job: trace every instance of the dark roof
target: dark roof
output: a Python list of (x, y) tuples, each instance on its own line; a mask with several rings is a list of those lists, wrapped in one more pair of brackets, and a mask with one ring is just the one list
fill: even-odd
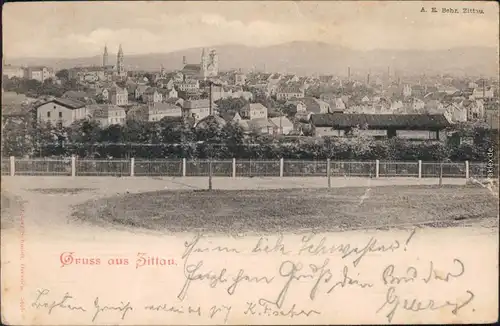
[(86, 92), (80, 91), (73, 91), (71, 90), (66, 92), (61, 96), (64, 98), (74, 99), (79, 100), (83, 99), (89, 96)]
[(47, 103), (54, 102), (58, 104), (66, 107), (72, 109), (78, 109), (84, 107), (86, 104), (83, 102), (77, 100), (69, 99), (58, 98), (54, 98), (39, 105), (38, 104), (37, 109), (38, 107)]
[(426, 129), (431, 128), (447, 128), (450, 124), (443, 114), (435, 114), (431, 115), (419, 114), (356, 114), (332, 113), (334, 114), (316, 114), (311, 116), (311, 121), (314, 126), (319, 127), (326, 127), (331, 126), (337, 128), (344, 128), (368, 125), (368, 128), (386, 128), (411, 129), (417, 129), (422, 128)]
[(183, 68), (182, 70), (185, 71), (197, 71), (197, 72), (201, 70), (201, 65), (199, 64), (186, 64)]

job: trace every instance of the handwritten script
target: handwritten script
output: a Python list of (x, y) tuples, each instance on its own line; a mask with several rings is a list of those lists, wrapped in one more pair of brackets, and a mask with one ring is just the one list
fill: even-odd
[[(269, 322), (269, 318), (287, 318), (310, 323), (335, 309), (335, 302), (341, 302), (347, 298), (369, 302), (373, 310), (364, 312), (383, 322), (392, 322), (399, 317), (401, 322), (409, 314), (430, 314), (434, 313), (456, 315), (465, 309), (471, 309), (476, 295), (461, 279), (467, 275), (467, 265), (461, 257), (435, 260), (411, 256), (412, 241), (419, 235), (415, 229), (401, 237), (380, 239), (375, 236), (368, 236), (352, 242), (340, 241), (334, 237), (311, 234), (300, 236), (298, 240), (290, 241), (283, 235), (231, 241), (231, 246), (220, 238), (213, 238), (199, 234), (185, 241), (177, 270), (166, 270), (160, 273), (170, 273), (164, 283), (168, 288), (158, 294), (141, 297), (109, 297), (54, 291), (48, 288), (41, 288), (33, 296), (32, 308), (53, 316), (59, 314), (78, 314), (88, 316), (89, 322), (135, 322), (147, 315), (153, 318), (198, 318), (198, 322), (228, 323), (247, 318)], [(147, 292), (148, 283), (140, 291)], [(156, 285), (154, 290), (160, 291), (161, 285)], [(215, 299), (208, 300), (208, 295)]]

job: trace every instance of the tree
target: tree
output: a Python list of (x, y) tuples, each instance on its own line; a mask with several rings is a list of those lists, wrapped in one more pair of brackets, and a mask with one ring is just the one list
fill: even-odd
[(124, 130), (125, 128), (120, 125), (118, 125), (114, 124), (107, 127), (102, 130), (100, 136), (100, 141), (106, 143), (119, 143), (124, 142), (125, 138)]
[(70, 80), (69, 71), (68, 69), (61, 69), (63, 70), (59, 70), (55, 75), (57, 78), (63, 81), (67, 81)]
[(214, 103), (218, 105), (219, 112), (223, 113), (234, 112), (240, 112), (240, 111), (243, 107), (249, 103), (246, 99), (242, 98), (227, 98), (223, 99), (220, 99)]
[(95, 143), (99, 141), (101, 132), (101, 128), (98, 122), (94, 120), (86, 119), (81, 119), (83, 120), (78, 120), (68, 127), (68, 138), (70, 142), (77, 143), (86, 143), (91, 144)]

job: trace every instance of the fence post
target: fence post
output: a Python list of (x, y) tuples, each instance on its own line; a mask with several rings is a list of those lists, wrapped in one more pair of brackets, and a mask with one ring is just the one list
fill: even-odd
[(130, 176), (133, 177), (134, 175), (135, 162), (135, 158), (132, 157), (131, 160), (130, 172)]
[(375, 178), (379, 178), (379, 173), (380, 163), (378, 159), (376, 160), (375, 173)]
[(76, 159), (75, 155), (72, 155), (71, 158), (71, 176), (74, 177), (76, 176)]
[(15, 174), (15, 158), (14, 156), (10, 156), (10, 176), (14, 176)]
[(282, 157), (280, 160), (280, 177), (283, 177), (284, 165), (284, 160)]
[(212, 161), (210, 158), (209, 163), (209, 189), (211, 192), (212, 188)]
[(418, 178), (421, 179), (422, 177), (422, 161), (420, 160), (418, 160)]
[(236, 176), (236, 160), (234, 157), (232, 160), (232, 177), (235, 178)]
[(468, 181), (469, 177), (469, 161), (465, 161), (465, 177)]
[(182, 161), (182, 176), (185, 177), (186, 175), (186, 158), (183, 158)]
[(443, 180), (443, 163), (441, 160), (440, 165), (439, 180), (439, 186), (442, 186)]
[(327, 170), (328, 184), (328, 188), (331, 188), (331, 162), (329, 157), (327, 160)]

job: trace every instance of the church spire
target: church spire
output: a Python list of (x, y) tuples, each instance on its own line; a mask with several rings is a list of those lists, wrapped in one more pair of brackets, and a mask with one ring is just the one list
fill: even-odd
[(105, 44), (105, 46), (103, 56), (103, 65), (105, 68), (108, 64), (108, 53), (107, 44)]
[(122, 46), (120, 43), (117, 57), (117, 74), (121, 76), (125, 74), (124, 58)]

